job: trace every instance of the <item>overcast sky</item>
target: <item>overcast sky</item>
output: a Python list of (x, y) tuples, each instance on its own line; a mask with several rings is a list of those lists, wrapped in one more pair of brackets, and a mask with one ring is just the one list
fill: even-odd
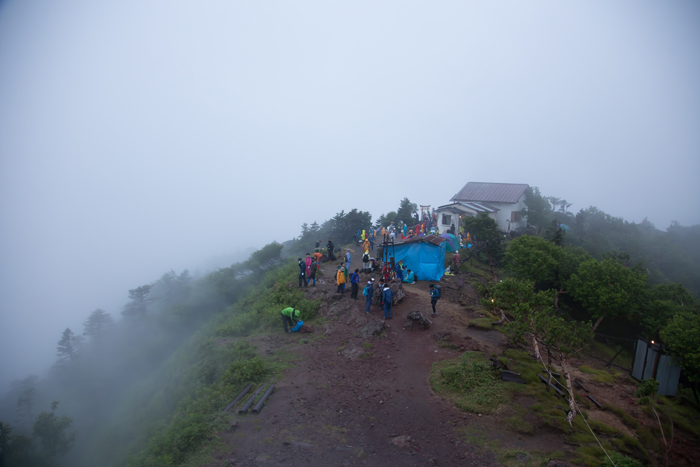
[(169, 270), (196, 269), (210, 260), (298, 235), (302, 222), (323, 221), (342, 209), (368, 209), (375, 217), (396, 207), (403, 196), (419, 204), (444, 205), (468, 181), (526, 183), (573, 203), (572, 211), (592, 206), (637, 223), (646, 217), (664, 230), (674, 219), (685, 225), (700, 224), (700, 3), (696, 1), (356, 2), (146, 1), (0, 1), (0, 391), (10, 379), (41, 371), (54, 360), (55, 346), (65, 326), (81, 333), (83, 320), (98, 306), (118, 317), (129, 289), (153, 281)]

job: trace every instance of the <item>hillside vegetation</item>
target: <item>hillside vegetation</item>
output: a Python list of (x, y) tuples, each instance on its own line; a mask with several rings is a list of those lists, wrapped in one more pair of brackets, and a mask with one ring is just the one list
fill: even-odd
[[(260, 354), (254, 340), (280, 329), (280, 309), (292, 305), (301, 310), (303, 321), (315, 320), (321, 302), (288, 285), (297, 281), (296, 256), (308, 252), (315, 241), (332, 237), (338, 246), (350, 243), (356, 230), (370, 226), (371, 214), (353, 209), (321, 224), (302, 225), (301, 236), (283, 244), (272, 243), (253, 253), (249, 259), (195, 280), (186, 272), (169, 272), (156, 281), (129, 290), (129, 300), (118, 319), (99, 309), (87, 316), (84, 330), (57, 330), (59, 358), (46, 377), (31, 376), (15, 383), (0, 404), (0, 441), (5, 464), (27, 466), (155, 466), (202, 465), (208, 454), (221, 443), (218, 434), (230, 420), (220, 412), (245, 385), (283, 377), (292, 357), (284, 352)], [(662, 340), (683, 365), (686, 389), (700, 381), (698, 302), (700, 279), (696, 260), (700, 260), (700, 226), (685, 227), (674, 224), (664, 233), (649, 223), (631, 224), (591, 208), (572, 215), (534, 188), (526, 215), (542, 227), (515, 239), (468, 222), (465, 226), (475, 238), (474, 248), (463, 266), (479, 276), (485, 327), (502, 312), (514, 323), (505, 330), (514, 342), (529, 348), (531, 335), (566, 358), (576, 355), (577, 343), (592, 345), (592, 331), (625, 338), (640, 334), (651, 339)], [(483, 368), (483, 362), (469, 353), (469, 366), (442, 365), (452, 373), (444, 388), (465, 389), (474, 369)], [(380, 217), (384, 220), (410, 215), (411, 203), (405, 198), (397, 212)], [(529, 367), (522, 355), (511, 352), (511, 364)], [(494, 263), (496, 282), (491, 279), (490, 261)], [(534, 373), (526, 375), (528, 382), (537, 382)], [(488, 393), (486, 400), (498, 397)]]

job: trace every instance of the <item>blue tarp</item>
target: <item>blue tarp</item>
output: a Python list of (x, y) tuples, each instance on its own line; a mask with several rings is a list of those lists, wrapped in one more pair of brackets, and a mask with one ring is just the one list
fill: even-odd
[(445, 272), (445, 265), (446, 242), (442, 242), (439, 246), (430, 243), (422, 242), (415, 242), (402, 245), (397, 243), (394, 250), (395, 258), (395, 262), (402, 260), (405, 265), (414, 272), (417, 280), (426, 280), (439, 281)]

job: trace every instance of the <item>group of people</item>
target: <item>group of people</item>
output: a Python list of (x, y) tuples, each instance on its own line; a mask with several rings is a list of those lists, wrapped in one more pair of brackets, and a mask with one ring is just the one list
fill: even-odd
[(436, 235), (440, 234), (439, 228), (430, 221), (425, 221), (418, 223), (412, 228), (400, 221), (397, 227), (392, 221), (388, 227), (380, 226), (366, 230), (360, 228), (355, 235), (355, 241), (358, 246), (362, 245), (364, 249), (374, 250), (374, 244), (377, 237), (379, 237), (386, 241), (394, 242), (398, 240), (403, 240), (419, 236), (428, 235), (432, 234)]
[(316, 286), (316, 275), (320, 268), (321, 259), (323, 255), (319, 252), (315, 252), (313, 255), (306, 253), (306, 259), (298, 258), (298, 265), (300, 270), (299, 275), (299, 282), (298, 287), (301, 288), (302, 284), (307, 288), (310, 281), (313, 281), (312, 286)]

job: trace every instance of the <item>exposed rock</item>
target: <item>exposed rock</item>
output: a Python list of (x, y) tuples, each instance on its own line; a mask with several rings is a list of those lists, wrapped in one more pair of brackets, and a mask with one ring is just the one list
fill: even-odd
[(360, 329), (359, 329), (358, 333), (362, 338), (367, 339), (373, 336), (377, 336), (381, 334), (386, 328), (385, 322), (381, 320), (378, 319), (371, 321)]
[(327, 324), (324, 329), (325, 332), (324, 333), (325, 335), (329, 335), (333, 333), (334, 329), (334, 326), (331, 324)]
[(340, 355), (350, 359), (351, 360), (356, 360), (360, 356), (365, 353), (363, 349), (359, 348), (352, 344), (349, 345), (340, 350), (338, 353)]
[(437, 332), (432, 336), (438, 341), (443, 339), (446, 341), (453, 341), (453, 337), (451, 332)]
[[(389, 283), (389, 287), (392, 291), (394, 293), (392, 301), (392, 305), (397, 305), (405, 296), (405, 294), (402, 283), (397, 280), (393, 280)], [(382, 295), (382, 290), (378, 281), (375, 286), (374, 296), (372, 302), (377, 305), (381, 305)]]
[(304, 324), (300, 329), (299, 332), (304, 333), (313, 333), (314, 331), (314, 330), (313, 326)]
[(430, 323), (426, 317), (422, 313), (418, 311), (412, 311), (407, 314), (407, 319), (403, 326), (407, 330), (420, 329), (424, 329), (426, 330), (430, 328)]
[(402, 448), (409, 447), (411, 438), (410, 436), (402, 435), (403, 436), (398, 436), (391, 439), (391, 443), (398, 447)]

